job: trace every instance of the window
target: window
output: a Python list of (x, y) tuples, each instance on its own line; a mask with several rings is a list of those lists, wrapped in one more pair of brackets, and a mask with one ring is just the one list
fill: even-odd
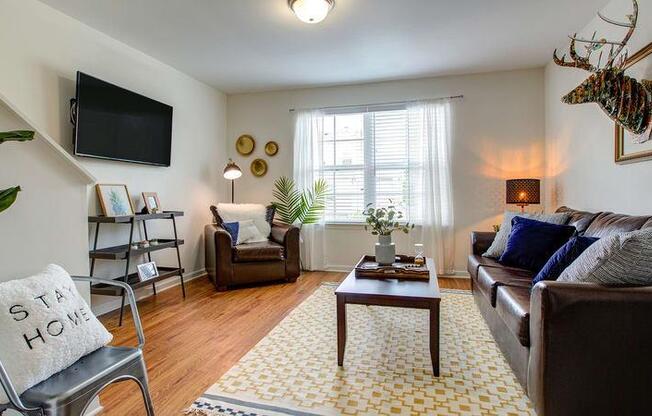
[(362, 109), (340, 113), (331, 113), (324, 116), (323, 122), (321, 175), (328, 181), (331, 192), (326, 211), (326, 222), (351, 223), (364, 222), (362, 212), (369, 203), (379, 206), (387, 206), (391, 201), (404, 212), (408, 221), (417, 222), (420, 218), (419, 192), (415, 192), (421, 182), (421, 163), (414, 151), (418, 146), (411, 146), (409, 114), (405, 106), (394, 106), (373, 111)]

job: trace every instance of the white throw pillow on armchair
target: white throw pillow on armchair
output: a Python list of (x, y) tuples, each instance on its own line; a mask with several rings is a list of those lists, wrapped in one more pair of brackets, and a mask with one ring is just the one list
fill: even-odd
[(224, 222), (240, 222), (248, 220), (252, 220), (265, 241), (271, 233), (271, 227), (266, 217), (267, 209), (263, 204), (239, 204), (221, 203), (217, 205), (217, 212)]
[(258, 228), (255, 224), (253, 220), (245, 220), (239, 222), (239, 230), (237, 244), (243, 244), (261, 242), (266, 242), (268, 239), (260, 232)]
[[(112, 336), (98, 320), (78, 291), (69, 274), (58, 265), (49, 265), (43, 272), (27, 278), (0, 283), (0, 358), (14, 386), (19, 394), (73, 364), (86, 355), (106, 345), (112, 340)], [(4, 390), (0, 385), (0, 403), (4, 404), (10, 402)]]

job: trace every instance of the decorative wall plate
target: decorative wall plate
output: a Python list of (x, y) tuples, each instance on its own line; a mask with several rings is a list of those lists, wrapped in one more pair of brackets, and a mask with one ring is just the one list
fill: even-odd
[(261, 177), (265, 175), (267, 173), (268, 167), (267, 163), (265, 160), (258, 158), (253, 161), (250, 166), (250, 169), (253, 175), (257, 177)]
[(265, 153), (269, 156), (273, 156), (277, 154), (279, 149), (277, 142), (273, 141), (268, 141), (265, 146)]
[(240, 136), (236, 141), (236, 149), (238, 153), (244, 156), (251, 154), (255, 148), (255, 139), (250, 135), (246, 134)]

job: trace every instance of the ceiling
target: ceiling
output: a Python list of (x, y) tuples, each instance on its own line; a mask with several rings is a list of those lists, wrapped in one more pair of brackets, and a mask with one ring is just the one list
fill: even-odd
[(550, 60), (553, 48), (566, 45), (565, 36), (584, 27), (608, 0), (389, 0), (338, 0), (330, 16), (321, 24), (311, 25), (300, 22), (290, 11), (285, 0), (40, 0), (45, 3), (226, 93), (234, 93), (380, 81), (544, 66)]

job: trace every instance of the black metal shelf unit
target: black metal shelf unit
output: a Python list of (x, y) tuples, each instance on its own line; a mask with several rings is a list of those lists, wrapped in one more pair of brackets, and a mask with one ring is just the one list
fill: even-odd
[[(176, 218), (184, 215), (183, 211), (165, 211), (157, 214), (139, 214), (115, 217), (97, 216), (88, 216), (88, 222), (96, 225), (93, 245), (93, 249), (88, 252), (91, 260), (90, 273), (93, 277), (96, 260), (126, 260), (125, 272), (123, 276), (115, 277), (114, 280), (122, 280), (134, 289), (140, 288), (151, 284), (155, 295), (156, 293), (156, 282), (179, 275), (183, 297), (186, 296), (183, 274), (185, 270), (182, 268), (179, 246), (184, 244), (184, 240), (178, 238)], [(132, 256), (147, 255), (148, 261), (152, 261), (151, 252), (175, 247), (177, 256), (177, 267), (158, 266), (159, 277), (141, 283), (137, 273), (128, 273)], [(149, 240), (147, 228), (147, 220), (166, 219), (172, 221), (174, 239), (158, 239), (158, 244), (147, 247), (133, 248), (134, 227), (142, 222), (145, 239)], [(97, 248), (100, 226), (102, 224), (128, 224), (130, 227), (129, 240), (128, 244), (101, 248)], [(91, 294), (110, 296), (118, 296), (122, 298), (119, 325), (122, 325), (125, 302), (125, 292), (121, 289), (102, 284), (93, 284), (91, 288)]]

